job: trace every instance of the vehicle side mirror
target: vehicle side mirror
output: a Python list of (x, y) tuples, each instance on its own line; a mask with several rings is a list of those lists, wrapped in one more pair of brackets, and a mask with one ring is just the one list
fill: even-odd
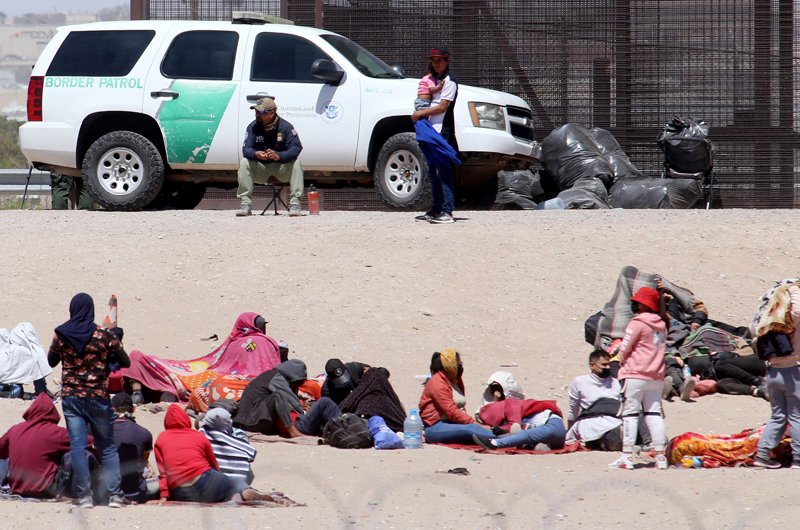
[(391, 69), (400, 75), (400, 76), (405, 77), (404, 75), (404, 71), (402, 67), (398, 65), (393, 65), (395, 66), (391, 66)]
[(323, 80), (335, 86), (339, 84), (344, 76), (344, 71), (340, 70), (335, 62), (325, 59), (317, 59), (312, 64), (311, 69), (311, 73), (313, 76)]

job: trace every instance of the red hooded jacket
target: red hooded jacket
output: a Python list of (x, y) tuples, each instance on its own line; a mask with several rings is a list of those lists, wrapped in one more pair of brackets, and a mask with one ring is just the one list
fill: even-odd
[(41, 393), (23, 414), (24, 422), (11, 427), (0, 440), (0, 459), (9, 459), (9, 469), (8, 482), (14, 494), (30, 497), (42, 497), (47, 488), (53, 481), (64, 454), (71, 450), (67, 429), (57, 426), (60, 416), (50, 397), (45, 393)]
[(210, 443), (204, 434), (191, 428), (191, 420), (184, 410), (178, 404), (172, 404), (168, 409), (164, 421), (166, 430), (159, 435), (154, 446), (155, 457), (159, 471), (159, 482), (160, 494), (162, 498), (169, 498), (169, 492), (212, 468), (219, 470), (219, 466)]
[(564, 417), (554, 401), (539, 401), (531, 399), (524, 400), (512, 399), (504, 399), (506, 400), (487, 404), (480, 409), (480, 417), (487, 425), (494, 426), (499, 426), (506, 422), (509, 424), (517, 423), (521, 424), (524, 417), (541, 412), (545, 410), (549, 410), (559, 416)]

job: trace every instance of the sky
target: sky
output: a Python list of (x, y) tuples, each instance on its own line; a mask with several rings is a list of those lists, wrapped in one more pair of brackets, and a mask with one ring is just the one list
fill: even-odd
[(129, 0), (23, 0), (0, 0), (0, 11), (11, 17), (20, 16), (26, 13), (42, 13), (55, 11), (67, 14), (71, 12), (76, 13), (88, 11), (94, 13), (104, 8), (111, 7), (124, 3), (129, 5)]

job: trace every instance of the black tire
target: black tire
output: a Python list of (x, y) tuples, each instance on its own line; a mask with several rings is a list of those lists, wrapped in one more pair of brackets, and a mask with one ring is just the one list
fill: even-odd
[(150, 203), (146, 208), (155, 210), (164, 209), (191, 210), (198, 206), (204, 197), (206, 189), (206, 185), (202, 184), (176, 182), (165, 182), (161, 191), (155, 200)]
[(406, 211), (424, 211), (430, 209), (432, 204), (431, 192), (427, 176), (427, 163), (413, 133), (399, 133), (389, 138), (382, 147), (378, 155), (374, 175), (374, 181), (377, 192), (383, 201), (394, 209)]
[(165, 169), (162, 157), (155, 145), (142, 135), (129, 131), (116, 131), (101, 136), (90, 147), (83, 158), (82, 171), (83, 181), (91, 197), (104, 209), (118, 211), (132, 211), (141, 209), (157, 197), (164, 183)]

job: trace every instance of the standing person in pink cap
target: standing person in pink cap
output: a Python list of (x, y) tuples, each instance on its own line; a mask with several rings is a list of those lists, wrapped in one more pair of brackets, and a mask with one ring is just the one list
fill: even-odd
[(639, 412), (643, 409), (645, 421), (652, 437), (652, 441), (656, 454), (656, 469), (667, 469), (667, 460), (664, 454), (666, 442), (664, 421), (662, 415), (661, 398), (665, 373), (665, 345), (667, 326), (660, 303), (662, 294), (650, 287), (641, 287), (631, 299), (635, 316), (628, 324), (620, 348), (621, 365), (618, 374), (618, 380), (624, 380), (623, 391), (624, 398), (623, 413), (623, 455), (608, 466), (612, 468), (633, 470), (632, 450), (636, 440)]
[[(458, 91), (458, 86), (454, 77), (450, 72), (450, 63), (451, 57), (449, 49), (445, 46), (437, 46), (428, 54), (427, 58), (430, 62), (430, 66), (436, 75), (434, 79), (436, 86), (434, 90), (430, 107), (416, 110), (411, 117), (415, 123), (421, 119), (427, 119), (439, 135), (448, 143), (455, 147), (454, 117), (453, 113)], [(433, 205), (430, 211), (416, 218), (420, 221), (426, 221), (436, 224), (449, 224), (454, 222), (453, 211), (455, 204), (455, 187), (449, 162), (442, 162), (434, 164), (428, 163), (428, 177), (431, 187)]]

